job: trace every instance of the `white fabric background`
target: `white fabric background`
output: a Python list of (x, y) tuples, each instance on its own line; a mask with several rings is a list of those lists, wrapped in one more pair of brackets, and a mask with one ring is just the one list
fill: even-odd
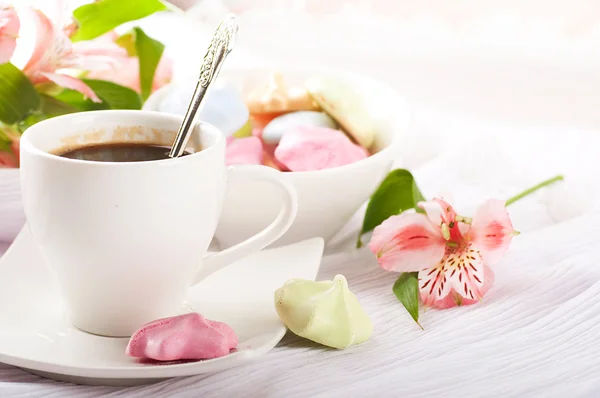
[[(352, 220), (329, 249), (319, 277), (325, 279), (343, 273), (376, 325), (373, 338), (365, 344), (345, 351), (326, 350), (288, 334), (276, 349), (253, 364), (212, 375), (167, 381), (156, 385), (126, 389), (66, 385), (37, 378), (17, 369), (0, 365), (0, 397), (180, 396), (185, 397), (251, 396), (264, 397), (294, 396), (362, 396), (469, 397), (496, 396), (593, 397), (600, 393), (600, 304), (600, 266), (596, 254), (600, 233), (600, 217), (597, 213), (600, 167), (597, 157), (600, 95), (596, 57), (565, 29), (551, 30), (553, 17), (545, 15), (546, 29), (536, 33), (547, 41), (543, 52), (534, 41), (498, 40), (495, 46), (475, 35), (449, 36), (443, 26), (436, 30), (428, 24), (427, 38), (418, 43), (408, 40), (421, 35), (423, 25), (406, 23), (395, 34), (396, 47), (367, 45), (370, 40), (337, 42), (331, 19), (326, 26), (331, 37), (320, 31), (303, 31), (299, 36), (291, 22), (285, 30), (279, 25), (280, 38), (256, 33), (242, 42), (231, 63), (302, 62), (312, 45), (313, 61), (364, 71), (390, 81), (414, 103), (416, 129), (398, 163), (412, 169), (427, 197), (440, 193), (451, 193), (459, 210), (466, 214), (487, 197), (505, 198), (558, 172), (566, 174), (567, 182), (528, 198), (510, 208), (515, 227), (524, 233), (515, 239), (507, 257), (494, 270), (498, 280), (482, 305), (443, 311), (430, 310), (421, 317), (425, 332), (416, 327), (390, 291), (395, 277), (379, 269), (369, 252), (350, 250), (361, 215)], [(575, 36), (593, 44), (593, 25)], [(277, 46), (279, 57), (263, 55), (258, 49), (268, 50)], [(190, 22), (200, 36), (213, 30)], [(304, 41), (291, 36), (322, 37), (324, 42)], [(186, 47), (176, 42), (170, 50), (180, 55)], [(375, 31), (371, 28), (363, 21), (362, 32)], [(172, 27), (171, 38), (182, 32)], [(457, 21), (441, 18), (450, 26)], [(198, 59), (191, 54), (189, 66)], [(575, 8), (587, 3), (573, 2)], [(349, 23), (343, 19), (336, 27)], [(158, 30), (168, 31), (163, 23)]]

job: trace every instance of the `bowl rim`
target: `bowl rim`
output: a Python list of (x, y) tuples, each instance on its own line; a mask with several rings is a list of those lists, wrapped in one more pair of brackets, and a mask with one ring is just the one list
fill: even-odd
[[(268, 73), (278, 71), (285, 74), (286, 71), (306, 73), (309, 72), (326, 74), (331, 75), (340, 75), (368, 81), (370, 84), (374, 84), (389, 92), (393, 97), (395, 102), (400, 103), (405, 111), (404, 124), (403, 130), (410, 131), (414, 123), (414, 117), (413, 112), (406, 99), (392, 87), (388, 83), (365, 74), (349, 70), (331, 67), (325, 67), (310, 65), (292, 65), (283, 63), (273, 64), (266, 65), (245, 67), (224, 67), (222, 71), (222, 76), (226, 76), (232, 74), (238, 74), (262, 72)], [(400, 134), (397, 133), (392, 136), (391, 142), (381, 150), (361, 160), (341, 166), (321, 170), (301, 171), (289, 171), (285, 172), (277, 170), (284, 175), (293, 175), (311, 177), (317, 174), (321, 175), (326, 174), (356, 171), (365, 165), (374, 162), (382, 158), (398, 155), (400, 142)], [(165, 97), (172, 86), (172, 82), (165, 85), (153, 93), (144, 104), (142, 110), (147, 110), (158, 111), (158, 103)], [(239, 167), (245, 165), (235, 165)], [(265, 165), (258, 166), (269, 167)]]

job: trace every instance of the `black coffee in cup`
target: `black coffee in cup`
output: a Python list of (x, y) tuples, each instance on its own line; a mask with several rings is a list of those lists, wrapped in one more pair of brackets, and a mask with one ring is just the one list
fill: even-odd
[[(169, 159), (168, 154), (171, 148), (163, 146), (140, 143), (108, 143), (94, 145), (84, 146), (57, 153), (58, 156), (72, 159), (92, 161), (109, 162), (133, 162), (162, 160)], [(183, 156), (190, 154), (189, 152), (185, 152)]]

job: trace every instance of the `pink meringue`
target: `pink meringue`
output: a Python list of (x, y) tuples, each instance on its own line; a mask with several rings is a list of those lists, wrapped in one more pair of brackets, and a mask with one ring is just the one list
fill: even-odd
[(263, 156), (263, 165), (268, 166), (277, 170), (286, 172), (290, 170), (284, 165), (276, 160), (273, 155), (273, 151), (269, 152), (268, 150), (265, 150)]
[(319, 170), (342, 166), (367, 158), (369, 153), (362, 147), (355, 144), (341, 131), (325, 127), (307, 126), (298, 126), (286, 133), (275, 150), (275, 159), (292, 171), (306, 171)]
[(146, 324), (133, 334), (126, 349), (126, 354), (132, 357), (150, 359), (158, 361), (195, 360), (217, 358), (228, 354), (238, 345), (238, 339), (233, 329), (224, 323), (208, 320), (198, 313), (191, 313), (183, 315), (160, 319)]
[(226, 165), (245, 164), (262, 164), (263, 156), (263, 148), (261, 138), (254, 136), (236, 139), (227, 139), (226, 156)]

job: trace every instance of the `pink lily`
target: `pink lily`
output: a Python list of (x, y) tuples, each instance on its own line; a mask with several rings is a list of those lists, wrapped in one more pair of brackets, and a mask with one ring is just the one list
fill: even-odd
[[(115, 73), (111, 70), (107, 69), (92, 70), (88, 75), (89, 78), (111, 81), (117, 84), (128, 87), (138, 92), (141, 92), (139, 71), (139, 58), (136, 56), (129, 56), (126, 51), (121, 54), (115, 55), (114, 59), (119, 65), (119, 73)], [(173, 61), (164, 54), (161, 57), (156, 69), (152, 86), (152, 93), (171, 81), (173, 70)], [(107, 45), (114, 44), (118, 37), (115, 32), (111, 32), (91, 41)]]
[(0, 7), (0, 65), (10, 61), (16, 47), (16, 41), (20, 27), (20, 22), (17, 14), (15, 10), (12, 6)]
[(126, 54), (124, 49), (113, 43), (101, 43), (85, 42), (71, 43), (69, 34), (73, 32), (72, 25), (62, 28), (53, 24), (45, 14), (38, 10), (32, 10), (37, 32), (36, 43), (33, 53), (23, 71), (35, 85), (51, 81), (60, 86), (78, 91), (95, 102), (101, 102), (93, 90), (80, 79), (65, 73), (65, 69), (72, 69), (81, 71), (100, 70), (115, 67), (114, 56)]
[(18, 162), (14, 155), (12, 153), (8, 152), (0, 152), (0, 169), (5, 168), (17, 168), (18, 166)]
[(376, 228), (368, 247), (376, 256), (379, 263), (385, 270), (399, 272), (418, 272), (419, 288), (421, 299), (425, 306), (446, 308), (457, 305), (467, 305), (476, 303), (487, 293), (494, 280), (493, 273), (489, 267), (499, 262), (509, 246), (513, 236), (517, 234), (513, 227), (505, 207), (505, 202), (500, 200), (488, 200), (477, 210), (473, 219), (458, 216), (450, 204), (440, 198), (432, 201), (419, 203), (419, 207), (426, 211), (426, 215), (417, 213), (404, 213), (389, 218)]
[(20, 145), (19, 136), (11, 132), (3, 132), (8, 135), (12, 142), (9, 151), (0, 151), (0, 168), (15, 168), (19, 167), (20, 157)]

